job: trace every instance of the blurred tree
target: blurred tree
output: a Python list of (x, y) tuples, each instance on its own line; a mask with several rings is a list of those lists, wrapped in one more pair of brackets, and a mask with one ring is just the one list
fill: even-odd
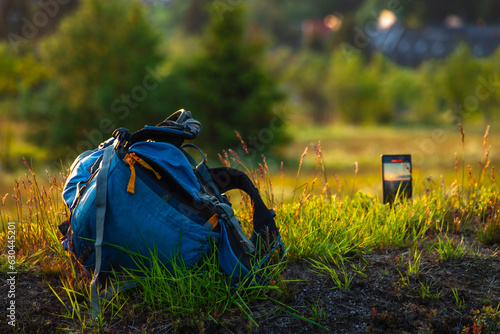
[(250, 149), (258, 151), (277, 145), (284, 139), (284, 119), (273, 115), (273, 109), (285, 96), (277, 90), (277, 82), (271, 77), (266, 68), (264, 59), (265, 40), (258, 30), (246, 27), (244, 5), (238, 5), (220, 16), (220, 12), (212, 11), (212, 17), (206, 35), (203, 40), (204, 49), (201, 55), (197, 57), (188, 70), (189, 79), (194, 90), (193, 99), (198, 117), (203, 122), (203, 130), (201, 136), (206, 141), (211, 143), (211, 148), (203, 148), (212, 152), (217, 152), (223, 149), (233, 148), (239, 146), (239, 141), (234, 132), (238, 131), (247, 143)]
[(325, 86), (328, 76), (329, 57), (322, 53), (316, 53), (304, 50), (293, 57), (293, 63), (289, 63), (289, 68), (284, 79), (289, 82), (294, 92), (298, 94), (300, 101), (302, 112), (306, 111), (314, 123), (321, 124), (331, 121), (334, 117), (332, 108), (329, 108), (329, 102), (327, 97), (328, 92)]
[(29, 16), (31, 10), (29, 0), (5, 0), (0, 2), (0, 39), (6, 39), (9, 33), (21, 34), (21, 29), (23, 22), (20, 20), (24, 17)]
[[(284, 44), (294, 46), (300, 45), (301, 35), (301, 20), (295, 16), (290, 14), (290, 1), (284, 0), (276, 0), (271, 2), (264, 0), (255, 0), (248, 3), (251, 20), (260, 26), (273, 40), (277, 44)], [(296, 6), (301, 4), (302, 3), (296, 4)]]
[(413, 69), (400, 67), (394, 64), (390, 64), (388, 72), (384, 74), (381, 80), (381, 90), (388, 96), (395, 116), (394, 121), (398, 122), (413, 121), (413, 122), (418, 120), (415, 118), (419, 116), (416, 106), (422, 98), (424, 96), (422, 87), (417, 79), (418, 71)]
[(348, 55), (341, 50), (334, 51), (328, 75), (327, 87), (331, 103), (337, 113), (341, 115), (343, 120), (350, 123), (358, 124), (381, 123), (387, 123), (393, 120), (394, 112), (388, 92), (381, 89), (384, 81), (389, 70), (387, 60), (380, 55), (375, 55), (369, 64), (365, 65), (363, 57), (360, 53), (352, 53)]
[(485, 125), (490, 125), (493, 123), (494, 117), (500, 115), (500, 88), (498, 84), (500, 81), (500, 47), (488, 58), (482, 60), (484, 69), (483, 70), (483, 74), (480, 78), (480, 85), (483, 86), (483, 95), (486, 91), (486, 95), (481, 96), (485, 98), (480, 101), (483, 107)]
[(484, 0), (475, 2), (469, 1), (469, 3), (477, 4), (477, 15), (476, 13), (477, 18), (480, 18), (486, 22), (493, 22), (498, 23), (500, 20), (498, 13), (500, 13), (500, 2), (496, 0)]
[(443, 111), (446, 107), (446, 102), (438, 88), (439, 86), (437, 76), (441, 69), (441, 62), (438, 60), (430, 59), (425, 61), (416, 69), (412, 69), (414, 79), (413, 84), (408, 83), (406, 87), (413, 89), (414, 86), (418, 87), (417, 97), (412, 104), (412, 113), (411, 118), (415, 121), (430, 124), (442, 124), (443, 120)]
[(185, 32), (189, 34), (198, 34), (202, 32), (209, 20), (208, 9), (209, 5), (213, 5), (214, 4), (213, 0), (189, 0), (191, 1), (186, 1), (188, 6), (184, 15), (183, 14), (183, 19), (182, 26)]
[[(209, 20), (208, 8), (215, 6), (218, 0), (195, 0), (173, 1), (166, 1), (144, 0), (150, 4), (151, 9), (148, 14), (154, 23), (164, 35), (174, 35), (179, 32), (181, 32), (186, 35), (196, 36), (202, 33)], [(220, 0), (226, 5), (227, 0)]]
[(483, 112), (476, 89), (480, 83), (479, 78), (484, 75), (482, 62), (472, 54), (470, 50), (465, 44), (461, 44), (449, 57), (441, 61), (439, 71), (436, 75), (437, 91), (444, 99), (446, 103), (445, 109), (452, 115), (453, 121), (455, 124), (462, 123), (475, 114)]
[(22, 0), (4, 0), (0, 2), (0, 39), (7, 39), (15, 49), (18, 45), (12, 45), (34, 39), (52, 31), (58, 24), (60, 20), (77, 7), (79, 0), (46, 0), (42, 1)]
[(0, 67), (2, 75), (0, 75), (0, 156), (0, 172), (3, 170), (11, 170), (11, 158), (10, 160), (12, 145), (12, 138), (13, 136), (12, 129), (8, 126), (7, 121), (6, 113), (4, 105), (6, 99), (16, 95), (18, 88), (17, 80), (18, 74), (16, 70), (16, 60), (8, 46), (2, 43), (0, 46)]
[(47, 73), (44, 67), (40, 65), (32, 53), (28, 52), (27, 45), (19, 49), (21, 52), (16, 54), (14, 49), (6, 42), (0, 44), (0, 150), (0, 170), (8, 170), (14, 167), (20, 161), (13, 161), (17, 158), (23, 158), (12, 153), (20, 146), (13, 140), (20, 135), (19, 127), (14, 119), (19, 116), (17, 112), (20, 92), (31, 89), (38, 86), (47, 77)]
[[(30, 89), (37, 86), (46, 79), (48, 74), (46, 68), (39, 63), (32, 51), (32, 45), (24, 45), (24, 47), (19, 49), (21, 52), (16, 53), (7, 42), (0, 43), (0, 69), (2, 74), (0, 77), (0, 97), (7, 98), (13, 98), (17, 97), (18, 93), (23, 90)], [(11, 112), (8, 116), (12, 117), (17, 116)]]
[(82, 2), (78, 10), (64, 20), (56, 33), (43, 41), (40, 52), (43, 62), (52, 78), (39, 90), (25, 92), (26, 100), (33, 103), (26, 103), (23, 109), (27, 118), (35, 124), (32, 138), (39, 144), (51, 148), (56, 156), (72, 153), (95, 147), (101, 140), (106, 139), (115, 127), (124, 126), (134, 129), (148, 122), (155, 113), (155, 108), (151, 108), (151, 91), (155, 89), (162, 80), (156, 66), (162, 59), (157, 48), (159, 41), (157, 35), (145, 19), (142, 4), (134, 0), (113, 0), (107, 1), (87, 0)]
[(0, 77), (0, 96), (16, 94), (18, 89), (17, 80), (18, 73), (16, 73), (16, 60), (15, 55), (11, 54), (10, 50), (7, 45), (2, 43), (0, 46), (0, 67), (2, 74)]

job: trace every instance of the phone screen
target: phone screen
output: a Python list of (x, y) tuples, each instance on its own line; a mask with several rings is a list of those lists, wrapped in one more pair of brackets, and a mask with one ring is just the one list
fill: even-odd
[(383, 191), (383, 203), (393, 203), (396, 197), (403, 198), (411, 198), (412, 194), (412, 172), (411, 155), (382, 155), (382, 169)]

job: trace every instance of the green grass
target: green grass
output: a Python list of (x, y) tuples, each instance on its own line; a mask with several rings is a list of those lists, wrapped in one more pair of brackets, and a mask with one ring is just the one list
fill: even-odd
[(453, 261), (460, 259), (464, 254), (466, 249), (463, 243), (463, 239), (459, 242), (455, 242), (446, 235), (445, 237), (438, 237), (435, 243), (431, 248), (436, 251), (439, 255), (439, 259), (444, 262)]
[[(81, 286), (74, 283), (70, 277), (63, 277), (61, 281), (63, 294), (57, 293), (55, 288), (50, 287), (66, 311), (59, 316), (73, 324), (66, 330), (77, 329), (83, 332), (89, 331), (108, 332), (113, 321), (125, 317), (132, 317), (147, 313), (152, 317), (161, 317), (170, 322), (176, 331), (182, 331), (188, 328), (203, 332), (206, 323), (222, 323), (227, 314), (243, 314), (253, 325), (257, 325), (250, 305), (260, 301), (272, 299), (283, 294), (280, 288), (283, 283), (280, 279), (280, 274), (284, 267), (284, 261), (265, 268), (265, 276), (271, 284), (259, 284), (254, 281), (242, 281), (237, 287), (227, 284), (225, 278), (218, 268), (216, 251), (208, 255), (203, 262), (191, 268), (187, 269), (180, 258), (174, 259), (168, 263), (162, 263), (154, 250), (148, 258), (129, 250), (124, 250), (132, 256), (138, 268), (115, 274), (100, 290), (99, 311), (96, 318), (92, 316), (93, 312), (90, 297), (89, 279), (85, 280), (85, 285)], [(133, 282), (134, 290), (127, 289), (123, 292), (120, 288)], [(254, 274), (264, 275), (264, 269), (255, 269)]]
[(280, 276), (283, 267), (283, 261), (263, 269), (254, 269), (253, 274), (266, 278), (272, 284), (260, 284), (254, 279), (244, 279), (236, 286), (228, 284), (218, 268), (218, 262), (217, 251), (207, 255), (203, 262), (188, 270), (181, 259), (174, 259), (168, 263), (162, 263), (156, 254), (152, 253), (149, 259), (134, 254), (135, 261), (138, 266), (138, 270), (126, 270), (130, 280), (139, 285), (142, 291), (140, 300), (138, 300), (136, 306), (158, 313), (167, 310), (174, 321), (197, 321), (198, 328), (204, 320), (217, 322), (220, 316), (228, 313), (239, 312), (246, 315), (250, 321), (257, 325), (253, 318), (249, 304), (271, 297), (275, 292), (279, 294)]
[(323, 276), (327, 276), (331, 278), (334, 283), (334, 287), (341, 290), (345, 291), (349, 291), (351, 286), (352, 281), (354, 277), (354, 274), (350, 274), (346, 269), (344, 265), (340, 265), (338, 270), (333, 267), (326, 261), (314, 260), (314, 258), (311, 262), (314, 269), (319, 275)]
[(427, 298), (432, 299), (439, 299), (441, 296), (442, 290), (435, 291), (434, 292), (432, 288), (433, 288), (432, 284), (427, 283), (419, 282), (420, 286), (416, 289), (419, 296), (423, 299)]
[(465, 301), (463, 297), (460, 297), (458, 290), (455, 288), (456, 289), (452, 289), (453, 297), (454, 295), (455, 305), (456, 305), (458, 309), (462, 309), (465, 305)]
[[(457, 160), (451, 155), (449, 168), (455, 179), (418, 177), (414, 181), (414, 199), (397, 201), (393, 206), (382, 204), (378, 193), (361, 191), (364, 178), (361, 172), (364, 162), (378, 174), (379, 157), (366, 157), (366, 161), (359, 159), (359, 173), (352, 162), (351, 179), (343, 180), (329, 171), (330, 161), (337, 160), (335, 154), (325, 155), (326, 147), (346, 134), (318, 132), (326, 138), (321, 144), (313, 147), (314, 165), (308, 166), (305, 155), (298, 159), (296, 172), (286, 172), (284, 168), (275, 170), (269, 167), (265, 159), (246, 169), (266, 201), (277, 213), (276, 221), (287, 249), (287, 261), (309, 261), (317, 271), (328, 277), (340, 291), (349, 291), (354, 276), (364, 277), (364, 257), (375, 252), (391, 249), (407, 250), (408, 256), (401, 257), (399, 286), (409, 288), (422, 298), (436, 299), (443, 298), (442, 291), (433, 290), (432, 284), (418, 281), (422, 268), (421, 257), (424, 249), (436, 253), (441, 261), (457, 261), (470, 249), (459, 236), (473, 233), (485, 246), (500, 242), (500, 221), (498, 217), (500, 198), (490, 156), (485, 150), (485, 138), (476, 164), (469, 168), (461, 157), (461, 150), (467, 148), (466, 142), (459, 142)], [(128, 276), (140, 285), (139, 291), (120, 293), (108, 301), (102, 301), (101, 312), (97, 321), (90, 316), (89, 279), (82, 276), (60, 244), (57, 226), (67, 217), (67, 209), (63, 206), (60, 194), (64, 183), (64, 176), (48, 176), (44, 184), (40, 184), (34, 172), (29, 169), (26, 178), (15, 181), (13, 192), (2, 201), (0, 240), (3, 246), (7, 244), (7, 221), (16, 222), (16, 265), (24, 270), (59, 274), (65, 296), (58, 295), (67, 312), (61, 315), (72, 322), (71, 329), (106, 331), (115, 318), (134, 316), (145, 310), (167, 319), (175, 329), (194, 328), (202, 332), (209, 323), (222, 324), (236, 314), (247, 317), (249, 329), (258, 326), (258, 313), (254, 311), (254, 305), (265, 299), (273, 301), (272, 312), (290, 313), (303, 320), (314, 324), (324, 318), (321, 300), (311, 302), (310, 307), (316, 319), (307, 319), (285, 305), (284, 301), (292, 294), (281, 277), (281, 272), (287, 263), (273, 264), (269, 285), (243, 284), (232, 290), (219, 275), (213, 257), (209, 257), (202, 265), (189, 270), (180, 264), (170, 271), (152, 255), (152, 266), (139, 266), (139, 272), (128, 271)], [(232, 201), (239, 203), (237, 213), (248, 233), (251, 228), (251, 208), (246, 196), (235, 194)], [(242, 158), (229, 154), (224, 162), (244, 169), (235, 162)], [(452, 290), (456, 305), (459, 309), (464, 303), (457, 291)], [(394, 142), (397, 134), (388, 130), (385, 134), (387, 142)], [(376, 134), (369, 131), (360, 134), (359, 143)], [(1, 272), (6, 272), (7, 257), (1, 255)], [(298, 140), (305, 140), (312, 135), (305, 131)], [(340, 159), (349, 160), (349, 156), (343, 155)], [(7, 206), (7, 200), (14, 202)]]

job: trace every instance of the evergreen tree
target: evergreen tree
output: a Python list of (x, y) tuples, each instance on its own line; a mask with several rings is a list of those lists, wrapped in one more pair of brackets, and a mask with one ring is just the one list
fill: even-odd
[(243, 6), (239, 5), (223, 13), (214, 10), (203, 43), (204, 48), (201, 56), (197, 57), (187, 72), (194, 92), (193, 99), (196, 106), (195, 116), (201, 120), (203, 125), (202, 138), (211, 143), (209, 151), (218, 152), (222, 149), (234, 148), (240, 144), (234, 132), (238, 131), (254, 153), (258, 153), (282, 142), (285, 137), (284, 128), (284, 119), (273, 114), (273, 109), (284, 97), (277, 87), (277, 83), (266, 70), (264, 58), (265, 44), (261, 36), (254, 30), (247, 29), (245, 22), (245, 12)]

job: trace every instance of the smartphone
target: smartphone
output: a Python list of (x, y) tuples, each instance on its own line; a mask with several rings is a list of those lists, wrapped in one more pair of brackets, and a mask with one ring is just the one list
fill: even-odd
[(405, 154), (401, 155), (381, 155), (382, 177), (383, 203), (393, 203), (396, 198), (409, 199), (412, 197), (412, 172), (411, 155)]

